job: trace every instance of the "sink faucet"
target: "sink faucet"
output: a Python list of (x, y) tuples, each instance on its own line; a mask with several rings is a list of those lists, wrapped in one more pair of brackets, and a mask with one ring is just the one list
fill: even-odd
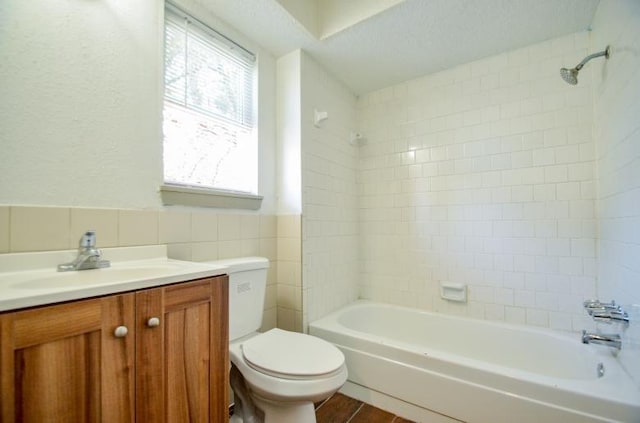
[(607, 346), (620, 350), (621, 348), (621, 339), (619, 335), (615, 334), (603, 334), (589, 333), (584, 330), (582, 332), (582, 343), (587, 344), (593, 343)]
[(95, 231), (85, 231), (79, 242), (78, 253), (76, 258), (71, 262), (58, 265), (58, 272), (85, 270), (109, 267), (111, 263), (107, 260), (102, 260), (102, 251), (96, 248), (96, 236)]

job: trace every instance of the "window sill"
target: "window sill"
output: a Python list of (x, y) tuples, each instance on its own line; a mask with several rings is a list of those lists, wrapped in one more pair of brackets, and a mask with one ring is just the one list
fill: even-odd
[(177, 185), (163, 184), (160, 188), (161, 197), (164, 205), (177, 205), (219, 208), (257, 210), (261, 207), (263, 197), (258, 195), (236, 192), (211, 189), (181, 186)]

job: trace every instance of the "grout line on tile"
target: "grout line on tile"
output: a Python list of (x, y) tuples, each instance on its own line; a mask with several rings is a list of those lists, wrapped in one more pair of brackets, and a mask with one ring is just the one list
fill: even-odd
[(363, 401), (358, 408), (353, 414), (345, 423), (349, 423), (358, 413), (361, 410), (365, 403)]
[(329, 398), (327, 398), (320, 403), (315, 409), (316, 411), (318, 410), (330, 400), (333, 396), (332, 394)]

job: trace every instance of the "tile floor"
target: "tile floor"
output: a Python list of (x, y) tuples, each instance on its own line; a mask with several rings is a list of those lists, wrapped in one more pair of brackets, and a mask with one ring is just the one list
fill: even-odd
[(399, 417), (370, 405), (344, 395), (340, 393), (336, 393), (332, 397), (316, 406), (316, 413), (317, 423), (414, 423), (409, 420)]

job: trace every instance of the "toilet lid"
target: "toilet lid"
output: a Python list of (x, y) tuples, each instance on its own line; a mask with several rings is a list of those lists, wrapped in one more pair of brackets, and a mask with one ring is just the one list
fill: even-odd
[(257, 370), (269, 374), (282, 375), (292, 377), (310, 377), (328, 374), (337, 371), (344, 363), (344, 356), (340, 350), (328, 342), (308, 335), (277, 329), (273, 329), (248, 340), (242, 344), (243, 355), (246, 362)]

